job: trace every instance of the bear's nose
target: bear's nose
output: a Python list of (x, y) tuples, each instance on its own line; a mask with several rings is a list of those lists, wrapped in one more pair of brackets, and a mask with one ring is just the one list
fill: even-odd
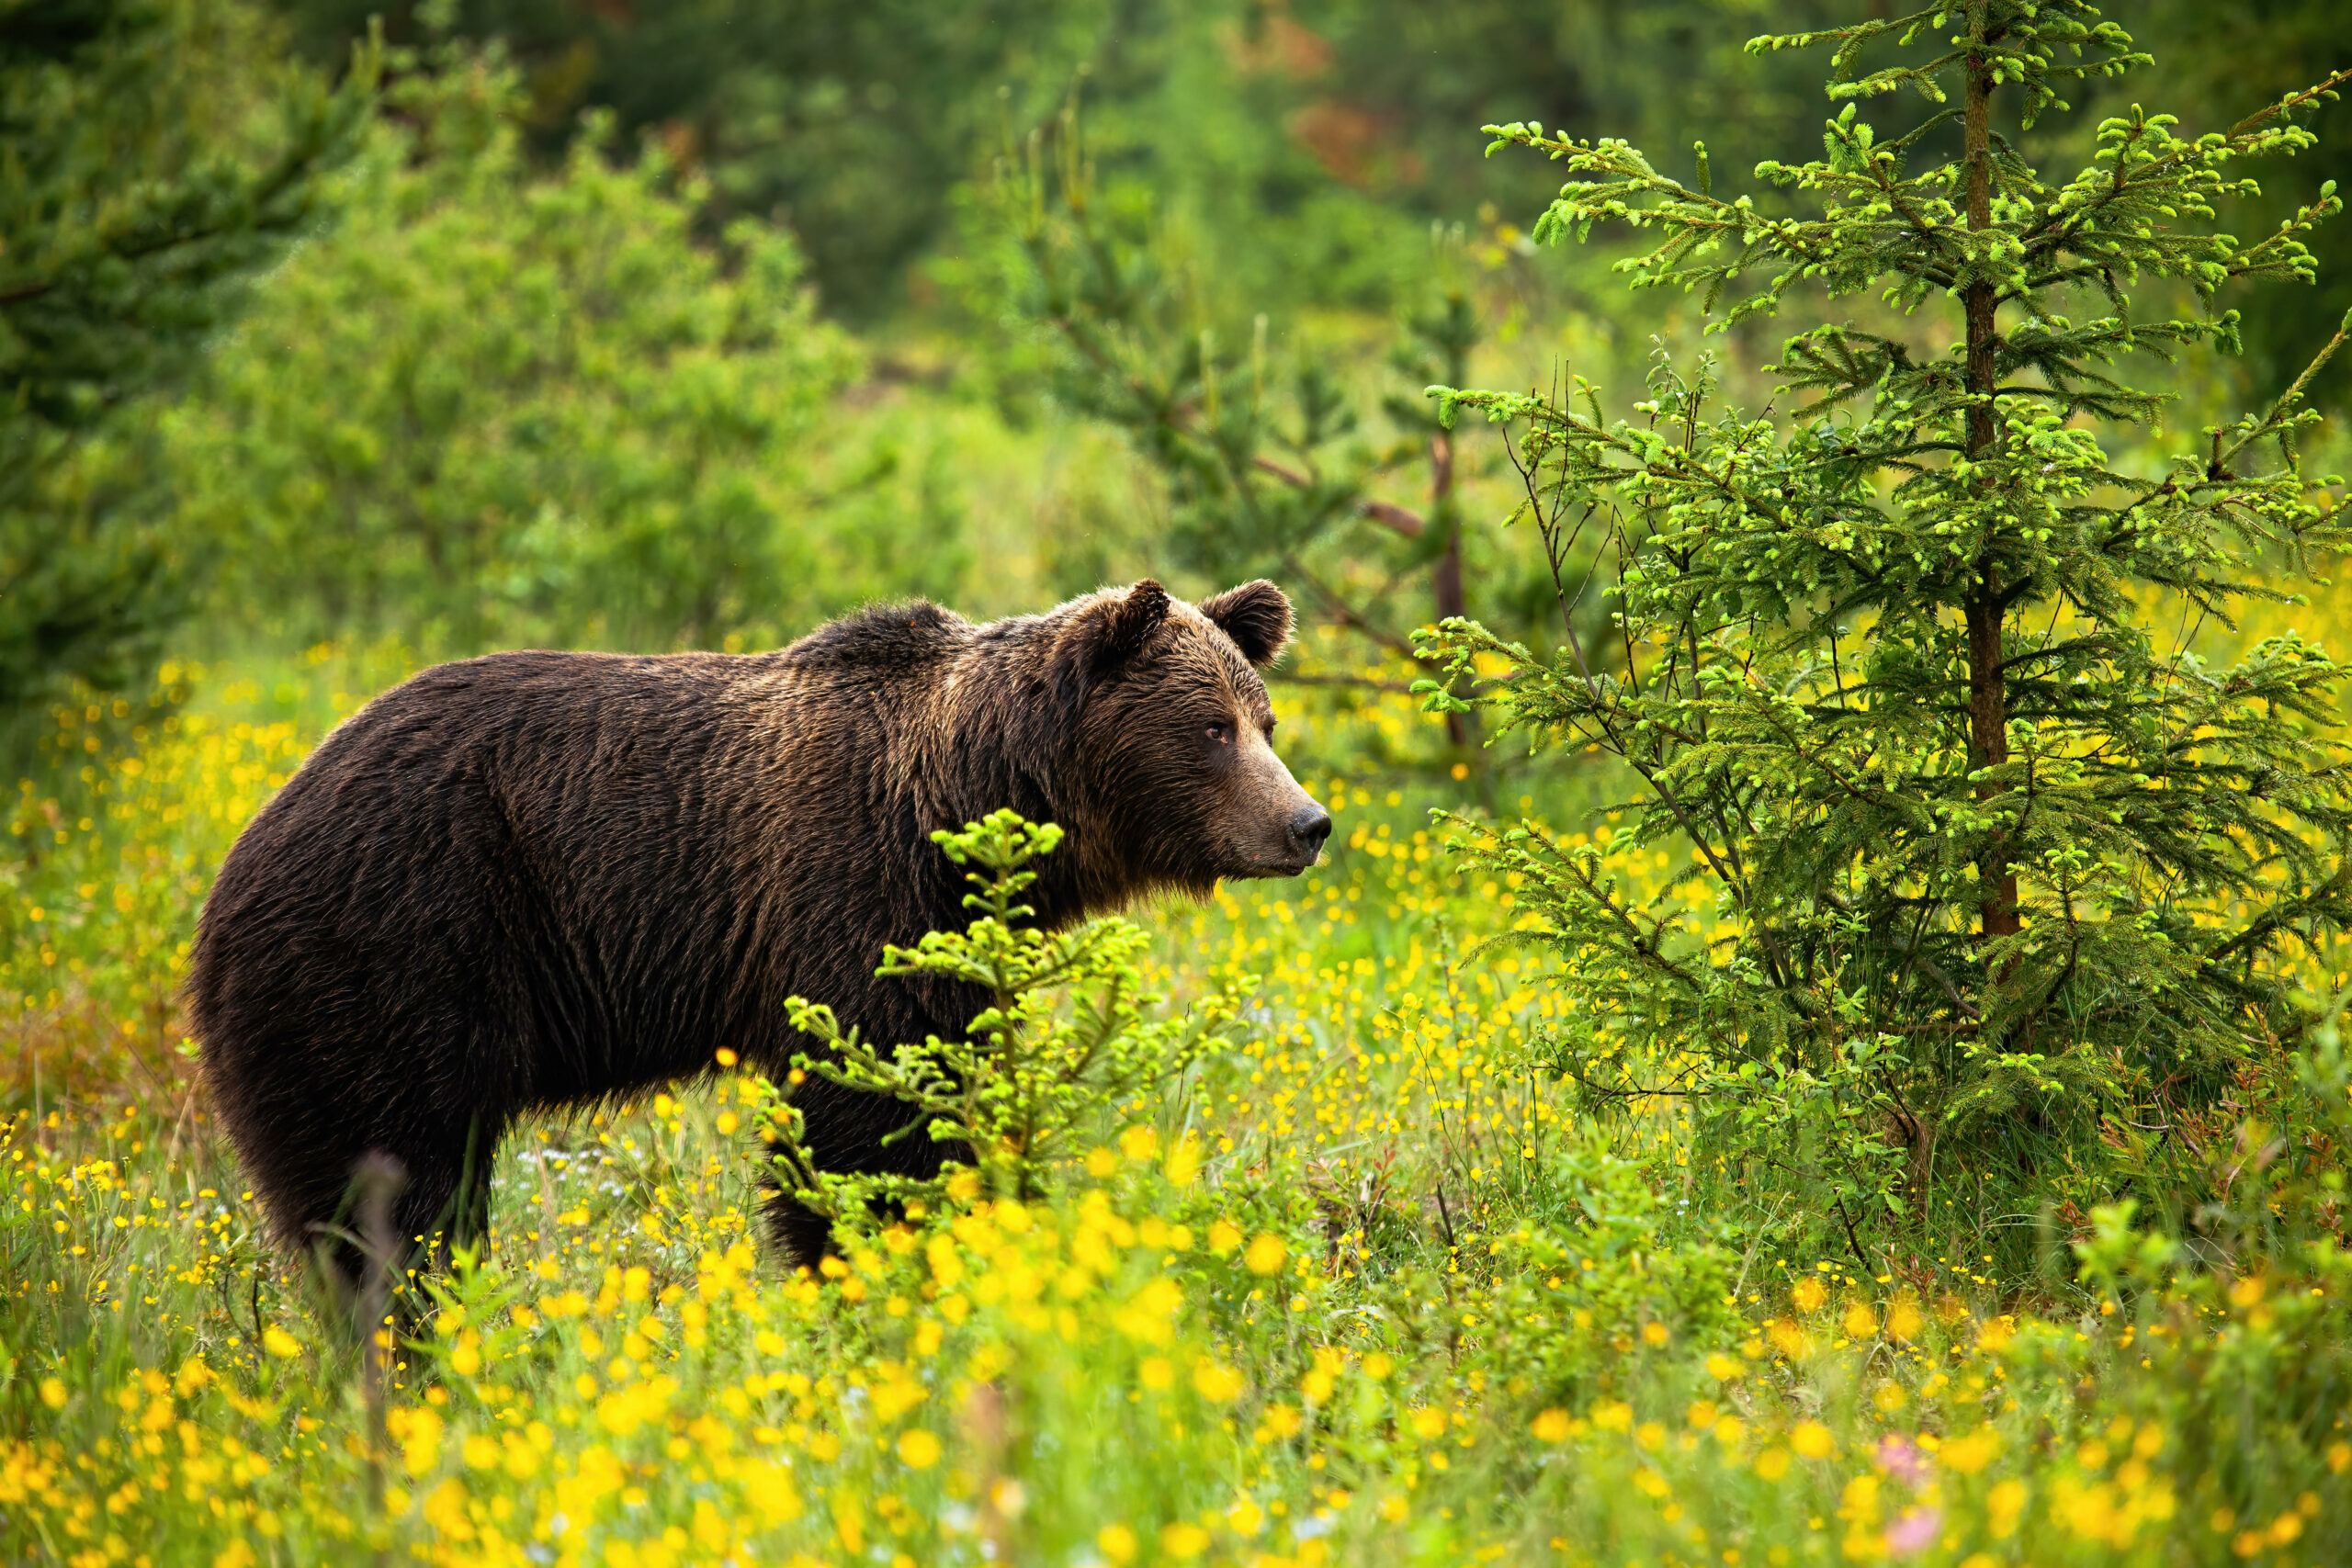
[(1319, 855), (1331, 829), (1331, 819), (1327, 810), (1317, 805), (1310, 804), (1294, 814), (1289, 825), (1290, 837), (1310, 861)]

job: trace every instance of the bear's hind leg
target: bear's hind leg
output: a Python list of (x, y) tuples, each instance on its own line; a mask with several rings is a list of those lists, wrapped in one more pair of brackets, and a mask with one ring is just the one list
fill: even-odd
[(782, 1266), (788, 1270), (804, 1268), (814, 1270), (827, 1254), (839, 1252), (831, 1238), (831, 1222), (804, 1206), (790, 1194), (772, 1187), (765, 1190), (764, 1217)]
[(492, 1172), (505, 1117), (478, 1114), (462, 1128), (450, 1128), (434, 1139), (387, 1151), (400, 1164), (404, 1180), (392, 1207), (393, 1235), (402, 1269), (410, 1266), (419, 1243), (428, 1246), (434, 1269), (446, 1271), (454, 1251), (483, 1248), (489, 1238)]
[(505, 1118), (483, 1116), (470, 1126), (412, 1130), (406, 1135), (379, 1139), (342, 1174), (332, 1197), (308, 1206), (327, 1217), (300, 1223), (322, 1284), (344, 1308), (355, 1308), (379, 1269), (392, 1282), (397, 1312), (421, 1311), (424, 1298), (414, 1293), (411, 1275), (424, 1267), (446, 1272), (454, 1250), (480, 1247), (488, 1240), (492, 1164)]
[(247, 1168), (271, 1215), (272, 1231), (288, 1251), (308, 1263), (313, 1284), (323, 1292), (319, 1308), (333, 1316), (356, 1312), (363, 1294), (383, 1277), (396, 1281), (415, 1266), (416, 1238), (440, 1227), (436, 1215), (456, 1186), (455, 1171), (412, 1144), (397, 1154), (380, 1145), (352, 1159), (340, 1153), (313, 1160), (306, 1170), (289, 1179), (281, 1168), (267, 1179)]

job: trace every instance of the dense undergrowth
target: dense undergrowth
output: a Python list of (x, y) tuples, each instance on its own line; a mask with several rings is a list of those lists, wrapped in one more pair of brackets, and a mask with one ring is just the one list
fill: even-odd
[[(321, 651), (282, 670), (167, 668), (152, 701), (62, 714), (51, 784), (22, 793), (1, 994), (20, 1062), (0, 1135), (0, 1543), (12, 1560), (96, 1564), (384, 1560), (566, 1562), (1575, 1562), (1682, 1563), (2337, 1562), (2352, 1545), (2352, 1369), (2326, 1141), (2346, 1133), (2342, 1065), (2323, 1048), (2300, 1085), (2313, 1113), (2287, 1138), (2245, 1126), (2196, 1256), (2109, 1212), (2083, 1225), (2019, 1216), (2049, 1265), (2019, 1278), (1990, 1261), (2017, 1252), (1970, 1228), (1832, 1257), (1788, 1256), (1721, 1175), (1692, 1167), (1683, 1110), (1661, 1096), (1594, 1123), (1532, 1045), (1556, 1000), (1536, 960), (1474, 947), (1525, 918), (1503, 883), (1461, 874), (1402, 789), (1335, 762), (1307, 780), (1338, 816), (1337, 852), (1301, 881), (1227, 887), (1211, 904), (1152, 909), (1145, 978), (1171, 1011), (1231, 985), (1254, 986), (1229, 1042), (1183, 1078), (1106, 1111), (1038, 1201), (985, 1201), (975, 1191), (865, 1237), (820, 1276), (786, 1277), (761, 1255), (752, 1081), (729, 1069), (623, 1111), (525, 1127), (501, 1156), (491, 1254), (448, 1279), (398, 1349), (379, 1438), (351, 1337), (259, 1238), (232, 1159), (213, 1135), (170, 1001), (203, 886), (235, 832), (330, 721), (404, 662)], [(1302, 756), (1365, 757), (1419, 723), (1403, 702), (1347, 712), (1310, 689)], [(1599, 818), (1576, 822), (1636, 889), (1673, 869)]]

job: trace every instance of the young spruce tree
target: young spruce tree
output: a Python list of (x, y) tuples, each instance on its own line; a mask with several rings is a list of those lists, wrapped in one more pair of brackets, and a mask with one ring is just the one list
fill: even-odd
[[(1702, 289), (1725, 327), (1816, 287), (1831, 299), (1879, 296), (1868, 322), (1824, 322), (1788, 339), (1777, 367), (1792, 414), (1720, 408), (1713, 368), (1659, 366), (1632, 419), (1611, 420), (1584, 382), (1553, 397), (1432, 388), (1442, 412), (1517, 423), (1528, 519), (1560, 562), (1581, 533), (1601, 533), (1620, 568), (1611, 649), (1568, 636), (1552, 660), (1458, 619), (1424, 637), (1432, 706), (1449, 705), (1473, 670), (1508, 667), (1471, 698), (1533, 739), (1599, 749), (1631, 769), (1630, 841), (1668, 848), (1679, 870), (1673, 897), (1637, 903), (1611, 871), (1610, 852), (1524, 828), (1467, 836), (1474, 858), (1518, 875), (1563, 968), (1567, 1007), (1545, 1055), (1603, 1108), (1686, 1096), (1703, 1174), (1872, 1263), (1929, 1237), (1984, 1245), (2128, 1193), (2178, 1217), (2215, 1139), (2310, 1024), (2328, 942), (2352, 917), (2345, 851), (2352, 807), (2337, 728), (2343, 665), (2290, 632), (2218, 666), (2203, 656), (2240, 604), (2346, 543), (2342, 505), (2298, 466), (2303, 378), (2273, 405), (2162, 458), (2161, 395), (2124, 380), (2121, 362), (2236, 343), (2238, 316), (2219, 297), (2240, 281), (2309, 279), (2304, 233), (2340, 207), (2330, 186), (2278, 231), (2245, 244), (2208, 225), (2247, 159), (2311, 144), (2298, 120), (2345, 80), (2340, 73), (2217, 133), (2184, 139), (2171, 117), (2135, 111), (2099, 125), (2093, 165), (2060, 179), (2034, 168), (2019, 138), (2074, 80), (2146, 64), (2125, 34), (2079, 0), (1976, 0), (1749, 47), (1835, 46), (1824, 157), (1755, 170), (1817, 216), (1781, 218), (1712, 190), (1705, 148), (1685, 181), (1620, 141), (1572, 141), (1523, 123), (1487, 130), (1564, 164), (1571, 177), (1535, 229), (1548, 242), (1621, 221), (1660, 236), (1625, 267), (1636, 286)], [(1860, 110), (1909, 88), (1928, 107), (1909, 129), (1883, 133)], [(2151, 310), (2134, 298), (2198, 301), (2192, 314)], [(1585, 588), (1557, 572), (1563, 615)]]

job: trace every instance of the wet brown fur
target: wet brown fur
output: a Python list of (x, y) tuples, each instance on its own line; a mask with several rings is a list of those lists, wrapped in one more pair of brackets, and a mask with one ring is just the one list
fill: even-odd
[[(1046, 614), (975, 626), (926, 603), (867, 609), (764, 656), (506, 653), (432, 668), (379, 699), (333, 734), (245, 830), (223, 865), (202, 917), (187, 994), (212, 1097), (281, 1245), (306, 1249), (341, 1219), (353, 1165), (372, 1149), (398, 1158), (408, 1179), (394, 1217), (403, 1235), (484, 1234), (489, 1159), (513, 1117), (620, 1096), (707, 1070), (721, 1046), (775, 1075), (809, 1043), (785, 1021), (787, 995), (824, 1000), (872, 1039), (957, 1032), (981, 1004), (955, 986), (875, 978), (883, 946), (965, 923), (960, 875), (928, 837), (1005, 806), (1069, 831), (1030, 897), (1044, 921), (1063, 924), (1163, 890), (1206, 891), (1219, 877), (1293, 874), (1303, 866), (1297, 824), (1317, 808), (1270, 750), (1271, 710), (1256, 669), (1278, 656), (1290, 632), (1290, 607), (1272, 583), (1250, 583), (1192, 607), (1148, 581), (1074, 600)], [(889, 1103), (812, 1082), (803, 1102), (814, 1152), (833, 1169), (936, 1169), (937, 1147), (919, 1136), (881, 1143), (903, 1120)], [(784, 1245), (805, 1262), (823, 1245), (823, 1225), (787, 1207), (774, 1215)]]

